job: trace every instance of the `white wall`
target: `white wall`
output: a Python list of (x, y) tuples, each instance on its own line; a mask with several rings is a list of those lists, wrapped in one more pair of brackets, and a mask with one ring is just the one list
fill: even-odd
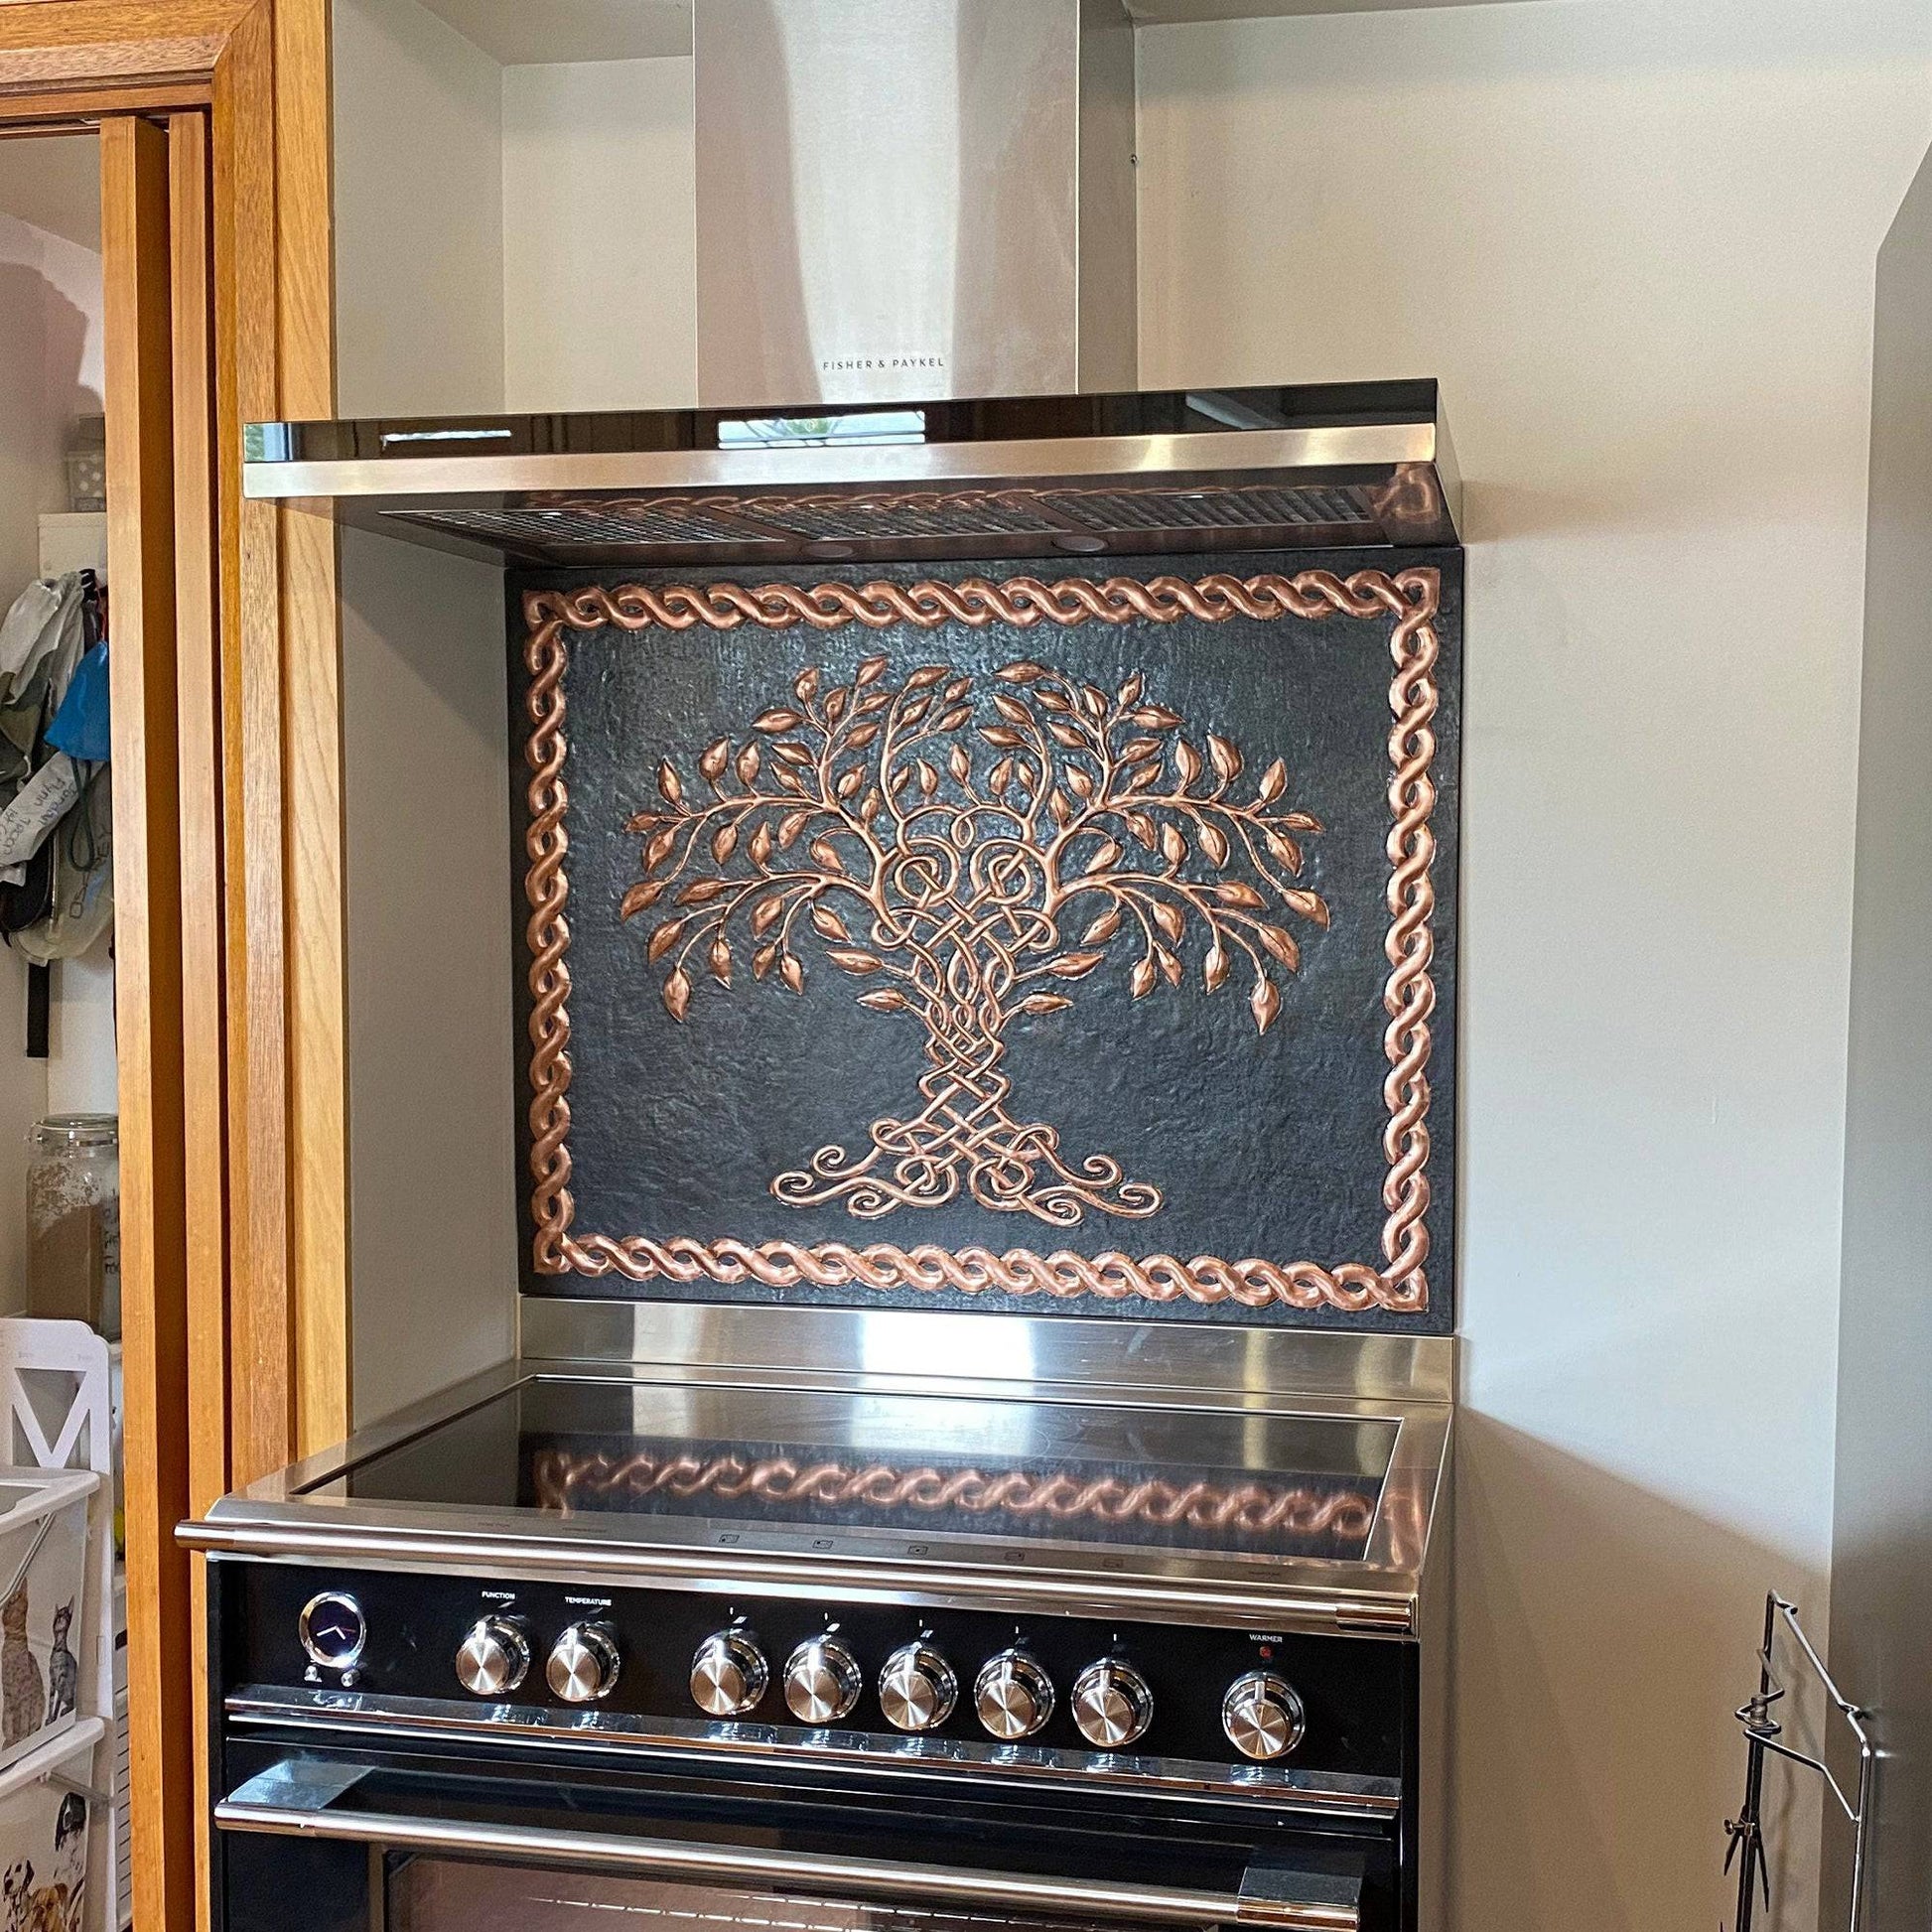
[[(97, 249), (17, 217), (16, 206), (54, 219), (75, 214), (98, 171), (87, 142), (71, 137), (0, 143), (0, 615), (39, 572), (39, 513), (67, 509), (66, 443), (70, 419), (103, 410), (102, 264)], [(0, 1313), (25, 1307), (25, 1176), (28, 1129), (43, 1112), (116, 1111), (111, 971), (104, 942), (85, 959), (55, 966), (50, 1059), (32, 1062), (25, 1057), (26, 968), (16, 951), (0, 946)]]
[[(358, 1424), (375, 1418), (511, 1352), (516, 1259), (505, 637), (499, 574), (379, 537), (347, 531), (342, 549), (346, 852), (353, 1409)], [(487, 413), (504, 406), (501, 69), (417, 0), (338, 0), (335, 8), (339, 395), (344, 414)]]
[(486, 56), (415, 0), (336, 0), (334, 19), (339, 373), (339, 407), (347, 416), (492, 413), (503, 408), (503, 279), (501, 70)]
[[(1875, 1737), (1888, 1756), (1877, 1786), (1870, 1932), (1923, 1932), (1932, 1921), (1932, 1034), (1924, 1020), (1932, 999), (1932, 777), (1925, 751), (1932, 740), (1932, 159), (1925, 162), (1880, 254), (1860, 749), (1832, 1588), (1832, 1667), (1850, 1694), (1875, 1711)], [(1827, 1834), (1837, 1897), (1849, 1882), (1849, 1832)]]
[[(1470, 493), (1463, 931), (1463, 1313), (1467, 1403), (1459, 1470), (1457, 1924), (1461, 1932), (1648, 1932), (1718, 1923), (1722, 1837), (1742, 1766), (1728, 1711), (1743, 1695), (1764, 1587), (1795, 1591), (1822, 1622), (1829, 1544), (1854, 776), (1873, 256), (1932, 129), (1932, 13), (1909, 0), (1713, 0), (1694, 8), (1621, 0), (1153, 30), (1142, 35), (1142, 378), (1148, 385), (1441, 374)], [(1786, 1925), (1804, 1922), (1803, 1883), (1785, 1894)]]
[(514, 1033), (505, 633), (498, 572), (355, 530), (342, 544), (352, 1205), (352, 1399), (359, 1425), (513, 1353), (517, 1256)]
[(503, 70), (503, 157), (505, 406), (516, 411), (688, 407), (696, 391), (695, 144), (693, 62), (656, 59), (576, 65), (510, 67)]

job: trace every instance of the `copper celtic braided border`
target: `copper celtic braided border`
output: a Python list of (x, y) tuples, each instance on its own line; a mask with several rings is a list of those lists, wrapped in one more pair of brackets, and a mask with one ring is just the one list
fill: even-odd
[[(533, 1265), (537, 1274), (791, 1287), (939, 1291), (1095, 1300), (1422, 1312), (1428, 1309), (1428, 1179), (1435, 838), (1432, 828), (1441, 572), (1423, 567), (1401, 573), (1306, 571), (1295, 576), (1037, 580), (796, 585), (629, 586), (525, 595), (528, 742), (528, 899)], [(570, 630), (761, 626), (765, 629), (968, 625), (1202, 621), (1331, 617), (1393, 617), (1391, 706), (1385, 1012), (1385, 1153), (1383, 1266), (1150, 1256), (873, 1244), (714, 1241), (572, 1235), (569, 1091), (567, 805), (564, 678)]]
[(584, 1496), (641, 1501), (662, 1493), (683, 1501), (706, 1495), (777, 1506), (805, 1505), (972, 1514), (1207, 1529), (1243, 1536), (1335, 1534), (1348, 1539), (1366, 1538), (1373, 1524), (1376, 1500), (1357, 1491), (1325, 1492), (1305, 1487), (1273, 1488), (1250, 1482), (1227, 1487), (1200, 1480), (1188, 1482), (1006, 1470), (989, 1475), (979, 1469), (897, 1468), (879, 1462), (856, 1468), (830, 1459), (801, 1463), (783, 1455), (753, 1462), (738, 1454), (581, 1454), (551, 1449), (538, 1455), (533, 1472), (538, 1500), (543, 1508), (567, 1512)]

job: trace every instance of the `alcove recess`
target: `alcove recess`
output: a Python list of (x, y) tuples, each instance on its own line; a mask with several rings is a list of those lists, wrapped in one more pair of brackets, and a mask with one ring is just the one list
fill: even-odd
[[(590, 0), (567, 11), (521, 9), (496, 0), (338, 0), (335, 22), (339, 409), (344, 419), (421, 419), (689, 408), (697, 389), (694, 86), (688, 5)], [(500, 1359), (515, 1346), (521, 1112), (526, 1102), (514, 1005), (522, 938), (506, 915), (511, 782), (523, 755), (508, 733), (503, 567), (345, 526), (342, 552), (355, 1415), (363, 1422)], [(1144, 23), (1349, 9), (1152, 0), (1130, 9)]]

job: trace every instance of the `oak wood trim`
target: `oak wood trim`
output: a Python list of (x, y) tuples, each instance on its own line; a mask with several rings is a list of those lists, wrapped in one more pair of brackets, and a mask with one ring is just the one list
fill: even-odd
[(205, 76), (214, 68), (235, 28), (260, 0), (18, 0), (0, 7), (0, 84), (51, 89), (58, 85), (125, 77), (147, 81), (174, 76)]
[(220, 621), (227, 970), (231, 1399), (230, 1479), (244, 1484), (288, 1462), (296, 1453), (296, 1325), (291, 1248), (289, 1010), (286, 988), (281, 518), (275, 505), (244, 500), (240, 487), (241, 426), (275, 416), (279, 397), (278, 283), (274, 210), (277, 191), (272, 19), (264, 6), (248, 14), (232, 35), (214, 73), (214, 169), (216, 224), (217, 444), (224, 533)]
[[(295, 507), (281, 511), (282, 631), (288, 835), (287, 896), (292, 1142), (292, 1262), (295, 1286), (296, 1452), (315, 1453), (348, 1434), (350, 1387), (345, 818), (337, 529), (332, 518)], [(275, 23), (280, 416), (325, 418), (335, 413), (332, 52), (328, 0), (278, 0)]]
[(228, 1487), (225, 1108), (220, 701), (218, 647), (219, 577), (215, 519), (216, 491), (210, 135), (207, 116), (190, 113), (169, 120), (174, 327), (178, 687), (186, 1112), (189, 1130), (187, 1192), (193, 1506), (199, 1513)]
[[(227, 1279), (219, 702), (216, 617), (218, 604), (213, 368), (211, 171), (209, 128), (206, 114), (184, 113), (169, 120), (172, 292), (175, 387), (177, 721), (180, 772), (184, 1073), (190, 1508), (199, 1515), (226, 1490), (228, 1464)], [(204, 1828), (211, 1797), (207, 1752), (206, 1564), (192, 1566), (195, 1893), (202, 1914), (209, 1906), (210, 1847)]]
[(116, 1020), (120, 1065), (120, 1158), (125, 1389), (124, 1425), (131, 1766), (139, 1801), (131, 1815), (134, 1905), (143, 1926), (186, 1926), (196, 1899), (190, 1567), (173, 1534), (190, 1497), (182, 948), (176, 713), (176, 529), (168, 137), (149, 121), (121, 118), (101, 128), (101, 156), (109, 572), (114, 591), (114, 648), (110, 657), (117, 918)]
[[(130, 81), (50, 91), (32, 82), (0, 83), (0, 134), (54, 131), (113, 114), (140, 113), (170, 113), (207, 106), (211, 99), (211, 86), (206, 78), (187, 78), (158, 84)], [(0, 70), (10, 57), (0, 54)]]

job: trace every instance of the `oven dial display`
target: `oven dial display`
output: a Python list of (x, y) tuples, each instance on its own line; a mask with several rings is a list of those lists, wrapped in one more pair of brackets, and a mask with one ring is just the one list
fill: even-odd
[(330, 1590), (317, 1594), (306, 1603), (299, 1615), (298, 1632), (304, 1652), (316, 1666), (333, 1671), (345, 1671), (355, 1667), (365, 1650), (368, 1632), (365, 1615), (356, 1597), (345, 1591)]

